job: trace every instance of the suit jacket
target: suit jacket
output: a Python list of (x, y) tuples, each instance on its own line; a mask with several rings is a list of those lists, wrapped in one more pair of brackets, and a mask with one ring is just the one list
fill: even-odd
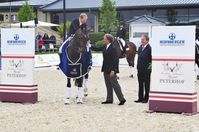
[(195, 62), (199, 67), (199, 45), (197, 43), (195, 46)]
[(142, 50), (142, 46), (139, 47), (138, 51), (138, 55), (137, 66), (138, 72), (146, 72), (150, 70), (148, 68), (151, 62), (152, 62), (151, 47), (149, 44), (143, 49), (145, 50)]
[(124, 28), (120, 29), (117, 30), (117, 35), (116, 36), (125, 40), (126, 34), (126, 29)]
[(117, 54), (116, 49), (113, 45), (112, 43), (108, 48), (107, 50), (105, 45), (103, 48), (103, 62), (102, 69), (101, 71), (105, 73), (110, 74), (111, 71), (115, 71), (115, 73), (119, 73), (119, 59)]
[(70, 28), (67, 34), (67, 37), (70, 37), (71, 35), (75, 34), (76, 31), (80, 28), (80, 24), (79, 19), (74, 19), (71, 24)]

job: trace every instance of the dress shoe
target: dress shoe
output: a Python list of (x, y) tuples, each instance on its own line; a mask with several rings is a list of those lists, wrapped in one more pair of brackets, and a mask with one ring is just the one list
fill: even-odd
[(133, 102), (138, 103), (142, 103), (143, 100), (136, 100)]
[(143, 100), (142, 103), (148, 103), (148, 100)]
[(106, 102), (102, 102), (101, 104), (112, 104), (114, 102), (108, 101), (104, 101)]
[(126, 101), (125, 98), (123, 101), (119, 101), (121, 102), (117, 105), (124, 105)]

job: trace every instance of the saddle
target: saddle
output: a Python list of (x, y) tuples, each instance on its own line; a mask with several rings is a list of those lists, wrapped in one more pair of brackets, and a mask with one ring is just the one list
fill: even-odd
[(125, 57), (126, 50), (127, 52), (129, 50), (129, 46), (127, 44), (124, 40), (125, 39), (119, 38), (117, 38), (118, 42), (119, 42), (120, 48), (122, 51), (122, 57)]

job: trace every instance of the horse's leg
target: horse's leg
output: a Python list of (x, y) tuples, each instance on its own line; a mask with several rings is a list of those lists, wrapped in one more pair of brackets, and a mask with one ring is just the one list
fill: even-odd
[(77, 96), (78, 94), (77, 100), (77, 104), (82, 104), (83, 102), (82, 97), (83, 99), (83, 86), (82, 88), (83, 81), (83, 77), (82, 77), (78, 79), (76, 79), (78, 87), (78, 89)]
[(133, 74), (135, 73), (134, 68), (134, 60), (133, 58), (132, 60), (133, 56), (127, 55), (127, 59), (126, 57), (129, 67), (130, 78), (131, 76), (133, 78), (134, 75)]
[(88, 96), (88, 77), (89, 77), (88, 73), (87, 73), (84, 78), (83, 80), (83, 84), (84, 94), (85, 97)]
[(71, 91), (71, 79), (69, 78), (67, 78), (67, 84), (66, 91), (65, 100), (65, 104), (70, 104), (71, 102), (70, 103)]

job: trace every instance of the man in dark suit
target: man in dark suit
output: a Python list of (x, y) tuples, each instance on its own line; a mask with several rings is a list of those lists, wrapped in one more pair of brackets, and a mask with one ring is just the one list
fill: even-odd
[(71, 24), (70, 28), (67, 34), (67, 38), (75, 34), (75, 32), (79, 29), (82, 24), (86, 24), (88, 19), (88, 17), (85, 13), (81, 13), (79, 19), (74, 19)]
[[(150, 84), (150, 80), (151, 70), (150, 68), (152, 60), (151, 51), (151, 46), (149, 44), (149, 37), (145, 35), (144, 34), (141, 38), (141, 45), (138, 50), (138, 59), (137, 63), (138, 77), (139, 89), (138, 96), (138, 100), (134, 101), (137, 103), (147, 103), (149, 99)], [(144, 94), (145, 92), (145, 96)]]
[(114, 38), (113, 37), (111, 34), (105, 34), (103, 41), (104, 42), (103, 55), (103, 61), (102, 72), (104, 73), (104, 77), (107, 90), (107, 97), (105, 102), (102, 102), (102, 104), (112, 104), (113, 102), (113, 90), (114, 90), (120, 102), (118, 105), (124, 105), (124, 104), (126, 101), (123, 96), (120, 85), (119, 84), (117, 80), (117, 78), (116, 74), (119, 73), (119, 59), (115, 48), (112, 44)]

